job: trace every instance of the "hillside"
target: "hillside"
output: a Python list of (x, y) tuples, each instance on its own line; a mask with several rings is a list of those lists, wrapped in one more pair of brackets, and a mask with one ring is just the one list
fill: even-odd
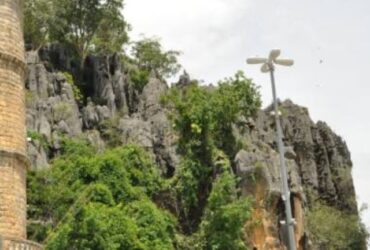
[[(270, 107), (261, 111), (257, 88), (243, 76), (237, 75), (217, 87), (199, 85), (185, 72), (172, 88), (154, 71), (141, 86), (132, 77), (130, 65), (117, 54), (110, 56), (87, 56), (84, 67), (80, 71), (70, 50), (60, 45), (48, 45), (37, 51), (31, 50), (27, 52), (28, 77), (26, 83), (27, 124), (29, 141), (28, 151), (33, 171), (29, 177), (28, 199), (29, 207), (29, 238), (46, 243), (50, 249), (64, 249), (68, 246), (77, 249), (243, 249), (283, 249), (283, 228), (278, 221), (284, 220), (280, 189), (279, 161), (275, 142), (274, 121), (270, 114)], [(280, 104), (290, 183), (294, 216), (296, 220), (296, 237), (300, 249), (356, 249), (365, 249), (365, 232), (360, 223), (351, 173), (352, 165), (350, 154), (345, 142), (323, 122), (313, 123), (307, 109), (287, 100)], [(246, 97), (243, 91), (249, 91)]]

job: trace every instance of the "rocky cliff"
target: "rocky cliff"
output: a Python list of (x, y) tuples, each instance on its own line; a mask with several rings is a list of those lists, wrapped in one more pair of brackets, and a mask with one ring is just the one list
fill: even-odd
[[(50, 46), (38, 52), (31, 51), (27, 52), (28, 77), (26, 82), (27, 94), (27, 125), (29, 133), (28, 151), (34, 170), (47, 168), (50, 160), (59, 153), (61, 136), (78, 137), (86, 138), (102, 151), (107, 145), (134, 143), (140, 145), (150, 153), (161, 168), (163, 175), (172, 176), (179, 162), (179, 156), (176, 152), (176, 136), (167, 117), (168, 111), (161, 106), (160, 101), (162, 95), (169, 88), (167, 84), (153, 76), (141, 92), (136, 89), (127, 74), (127, 70), (118, 56), (88, 57), (81, 80), (86, 84), (80, 87), (87, 98), (81, 101), (77, 96), (74, 84), (65, 72), (77, 72), (76, 66), (67, 51), (57, 46)], [(318, 197), (334, 207), (357, 215), (357, 207), (353, 183), (351, 175), (352, 163), (346, 143), (323, 122), (314, 123), (309, 116), (308, 110), (288, 100), (280, 104), (286, 150), (285, 154), (289, 172), (289, 181), (292, 192), (293, 210), (296, 221), (296, 238), (300, 249), (318, 249), (318, 245), (312, 240), (307, 226), (306, 215), (311, 205)], [(271, 107), (260, 111), (255, 119), (241, 120), (233, 126), (235, 135), (247, 145), (245, 149), (239, 151), (235, 157), (235, 171), (241, 178), (241, 189), (244, 195), (252, 195), (255, 200), (252, 218), (260, 223), (245, 226), (247, 237), (255, 249), (283, 249), (283, 230), (280, 223), (283, 219), (283, 205), (281, 201), (279, 163), (275, 141), (274, 120), (270, 114)], [(186, 73), (174, 87), (178, 88), (185, 87), (191, 81)]]

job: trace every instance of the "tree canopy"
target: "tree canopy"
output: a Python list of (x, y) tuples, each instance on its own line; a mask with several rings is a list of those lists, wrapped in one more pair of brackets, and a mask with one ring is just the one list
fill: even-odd
[(181, 67), (179, 63), (177, 58), (180, 54), (180, 51), (169, 50), (167, 51), (163, 49), (159, 39), (155, 38), (144, 38), (140, 40), (133, 43), (132, 53), (135, 59), (137, 64), (140, 69), (150, 73), (150, 72), (154, 71), (158, 76), (163, 77), (169, 77), (175, 74), (179, 71)]
[(70, 46), (74, 49), (82, 63), (89, 53), (110, 53), (122, 51), (122, 45), (128, 41), (128, 36), (127, 32), (129, 27), (122, 14), (123, 4), (123, 0), (83, 0), (25, 0), (25, 35), (26, 43), (31, 44), (33, 48), (37, 48), (43, 45), (47, 42), (59, 42)]

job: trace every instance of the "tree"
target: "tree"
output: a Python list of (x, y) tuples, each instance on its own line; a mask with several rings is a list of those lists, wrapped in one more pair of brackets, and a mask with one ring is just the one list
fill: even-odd
[[(171, 109), (170, 116), (174, 128), (178, 133), (178, 152), (183, 156), (175, 175), (174, 181), (180, 209), (180, 222), (185, 233), (192, 234), (198, 229), (200, 239), (206, 241), (198, 245), (205, 245), (205, 249), (245, 249), (242, 238), (241, 230), (249, 215), (248, 212), (249, 202), (237, 196), (235, 176), (231, 172), (230, 160), (236, 155), (236, 142), (232, 130), (232, 126), (241, 115), (247, 118), (255, 114), (261, 104), (258, 88), (239, 71), (235, 76), (220, 83), (218, 88), (211, 89), (200, 86), (195, 82), (184, 88), (173, 88), (163, 98), (163, 102)], [(245, 218), (238, 213), (245, 210)]]
[(32, 49), (38, 49), (42, 46), (48, 41), (48, 35), (50, 27), (50, 23), (52, 23), (52, 16), (53, 18), (52, 9), (52, 2), (48, 0), (26, 0), (24, 6), (24, 37), (26, 45), (30, 45)]
[(125, 22), (121, 12), (123, 7), (122, 0), (115, 0), (113, 1), (109, 1), (103, 11), (103, 16), (106, 17), (102, 19), (95, 36), (93, 40), (94, 47), (94, 52), (100, 54), (110, 54), (122, 51), (122, 45), (128, 41), (128, 36), (127, 31), (131, 27)]
[(237, 152), (241, 148), (238, 148), (238, 144), (232, 132), (232, 125), (235, 124), (240, 117), (248, 118), (255, 115), (261, 106), (261, 98), (258, 87), (249, 79), (245, 77), (244, 73), (242, 71), (238, 71), (233, 77), (229, 77), (219, 82), (219, 87), (215, 92), (211, 101), (213, 118), (216, 122), (214, 123), (215, 127), (215, 131), (216, 143), (219, 148), (225, 151), (229, 157), (234, 157)]
[(31, 45), (34, 50), (44, 45), (48, 42), (56, 42), (71, 46), (77, 54), (82, 66), (88, 53), (98, 53), (107, 54), (121, 51), (124, 43), (128, 41), (128, 36), (127, 32), (129, 27), (122, 14), (123, 4), (123, 0), (26, 0), (24, 9), (25, 17), (25, 22), (24, 31), (26, 43)]
[(154, 71), (157, 75), (165, 77), (170, 77), (176, 74), (181, 68), (177, 58), (181, 52), (172, 50), (167, 51), (163, 50), (162, 46), (158, 38), (145, 38), (141, 40), (136, 42), (135, 41), (132, 52), (135, 59), (140, 69), (148, 73)]
[(81, 61), (82, 66), (89, 52), (105, 52), (119, 51), (124, 43), (128, 40), (127, 30), (128, 26), (121, 13), (123, 6), (123, 0), (108, 0), (104, 1), (98, 0), (53, 0), (56, 11), (55, 25), (51, 33), (53, 37), (56, 41), (63, 42), (72, 46), (75, 50)]
[(241, 250), (247, 249), (243, 236), (243, 229), (247, 220), (251, 218), (251, 202), (247, 199), (238, 197), (236, 186), (237, 185), (235, 176), (231, 172), (231, 167), (228, 165), (214, 182), (212, 191), (208, 199), (208, 202), (200, 228), (201, 233), (205, 242), (205, 249), (216, 250), (216, 249), (223, 250), (230, 249)]

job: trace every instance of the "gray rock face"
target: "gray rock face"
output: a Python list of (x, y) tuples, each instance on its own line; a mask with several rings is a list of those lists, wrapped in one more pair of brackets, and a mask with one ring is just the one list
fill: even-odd
[(139, 108), (139, 112), (143, 117), (146, 120), (155, 115), (163, 111), (163, 109), (161, 106), (160, 101), (161, 97), (169, 87), (166, 84), (155, 78), (151, 78), (146, 86), (145, 86), (141, 95)]
[(70, 136), (79, 136), (82, 132), (82, 126), (79, 109), (73, 93), (72, 87), (61, 73), (49, 72), (44, 64), (36, 52), (31, 51), (27, 53), (27, 59), (28, 73), (26, 83), (26, 98), (27, 112), (26, 116), (27, 127), (30, 133), (36, 133), (42, 136), (44, 146), (40, 147), (37, 142), (33, 141), (29, 143), (29, 153), (31, 157), (32, 164), (34, 167), (47, 165), (48, 155), (43, 148), (52, 148), (53, 144), (55, 132), (66, 134)]
[(33, 141), (28, 143), (28, 154), (29, 158), (33, 165), (33, 168), (39, 170), (45, 169), (49, 167), (49, 164), (47, 160), (48, 158), (44, 148), (42, 144), (38, 141)]
[(102, 106), (107, 106), (112, 114), (117, 112), (124, 113), (129, 113), (131, 114), (136, 112), (138, 108), (139, 93), (133, 86), (124, 72), (119, 56), (116, 54), (112, 56), (102, 56), (96, 57), (92, 56), (88, 57), (86, 61), (84, 74), (86, 79), (85, 80), (90, 83), (86, 91), (89, 96), (91, 96), (94, 102)]
[(168, 176), (172, 176), (174, 172), (177, 165), (179, 164), (180, 158), (176, 151), (177, 150), (176, 141), (177, 143), (177, 138), (176, 134), (173, 130), (172, 126), (170, 122), (167, 118), (167, 114), (163, 110), (160, 112), (149, 118), (149, 122), (151, 125), (151, 132), (153, 136), (153, 151), (156, 156), (156, 160), (158, 164), (162, 167), (162, 172)]
[[(101, 151), (106, 147), (101, 135), (101, 124), (112, 119), (119, 118), (118, 131), (122, 144), (134, 143), (146, 148), (162, 168), (163, 173), (171, 175), (178, 161), (175, 144), (175, 137), (166, 115), (160, 104), (160, 99), (162, 95), (168, 88), (164, 82), (152, 77), (141, 93), (136, 90), (126, 75), (118, 55), (95, 57), (91, 56), (87, 58), (84, 71), (84, 81), (89, 82), (83, 90), (88, 97), (84, 106), (81, 102), (79, 107), (75, 99), (72, 87), (60, 72), (64, 70), (74, 71), (73, 62), (67, 51), (55, 45), (51, 45), (41, 50), (39, 54), (33, 51), (27, 52), (27, 59), (29, 72), (26, 84), (27, 92), (27, 124), (29, 131), (36, 132), (44, 138), (51, 152), (57, 152), (60, 147), (60, 134), (87, 139)], [(29, 145), (29, 152), (34, 168), (48, 162), (48, 154), (39, 147), (35, 147), (32, 141)]]
[[(342, 199), (344, 194), (348, 194), (348, 197), (354, 197), (354, 192), (352, 180), (343, 180), (342, 175), (350, 177), (352, 164), (347, 146), (343, 140), (338, 136), (323, 122), (314, 123), (309, 116), (307, 109), (294, 104), (289, 100), (280, 103), (282, 129), (284, 134), (285, 154), (286, 159), (290, 160), (294, 160), (297, 166), (297, 173), (304, 189), (309, 190), (323, 197), (329, 202), (341, 208), (345, 208), (352, 212), (358, 210), (352, 200)], [(276, 152), (277, 148), (275, 141), (275, 131), (274, 118), (270, 115), (271, 107), (259, 113), (254, 122), (245, 123), (248, 130), (246, 133), (239, 133), (244, 139), (250, 141), (251, 144), (258, 148), (264, 147), (272, 150)]]
[(90, 129), (97, 128), (100, 123), (113, 117), (114, 113), (112, 113), (110, 109), (106, 106), (95, 105), (91, 100), (92, 99), (88, 98), (87, 104), (82, 110), (82, 118), (84, 129)]
[(118, 127), (120, 131), (122, 142), (124, 144), (137, 144), (142, 147), (148, 150), (152, 150), (153, 148), (153, 137), (151, 133), (151, 128), (149, 123), (140, 119), (136, 117), (132, 117), (134, 118), (126, 118), (120, 119), (119, 123), (119, 127)]
[(106, 147), (106, 143), (104, 141), (101, 137), (100, 132), (96, 130), (86, 130), (84, 134), (87, 140), (93, 145), (97, 148), (98, 152), (102, 152), (105, 148)]
[[(288, 171), (289, 183), (292, 194), (293, 211), (297, 221), (297, 228), (304, 228), (304, 216), (298, 216), (309, 208), (311, 194), (314, 194), (339, 209), (357, 214), (357, 207), (355, 199), (355, 193), (351, 173), (352, 164), (347, 146), (343, 140), (338, 136), (323, 122), (314, 123), (310, 118), (307, 109), (294, 104), (288, 100), (280, 104), (282, 126), (284, 135), (285, 155)], [(260, 229), (266, 233), (265, 238), (262, 238), (260, 244), (267, 238), (280, 238), (279, 225), (274, 222), (281, 219), (276, 213), (279, 209), (281, 197), (279, 162), (275, 140), (275, 126), (274, 117), (269, 114), (273, 108), (269, 107), (260, 112), (254, 121), (244, 122), (244, 130), (238, 128), (235, 132), (236, 136), (248, 142), (248, 151), (241, 151), (236, 155), (235, 162), (238, 175), (242, 177), (242, 189), (245, 194), (251, 194), (255, 197), (260, 197), (260, 213), (264, 213), (269, 223)], [(308, 242), (307, 238), (308, 232), (298, 230), (298, 238), (302, 239), (304, 249), (312, 249), (307, 246)]]

